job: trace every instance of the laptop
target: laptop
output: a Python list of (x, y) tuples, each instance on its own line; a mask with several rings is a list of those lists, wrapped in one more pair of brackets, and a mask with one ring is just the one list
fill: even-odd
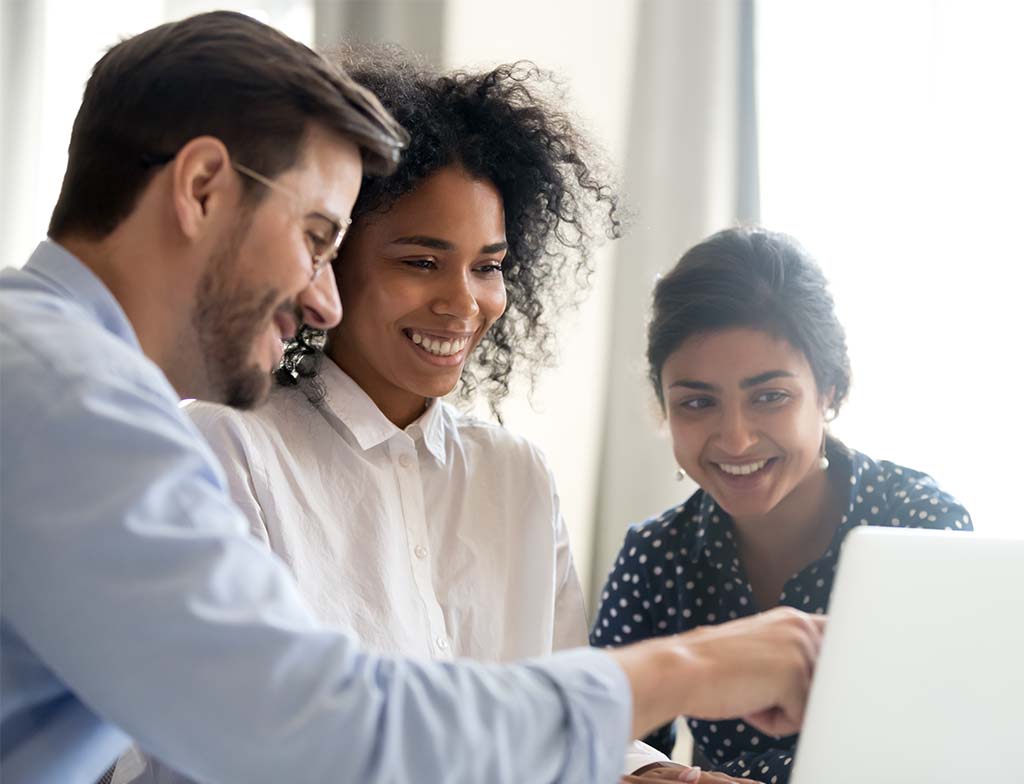
[(939, 784), (965, 782), (1024, 782), (1024, 539), (998, 538), (973, 533), (864, 527), (853, 530), (844, 542), (831, 599), (828, 624), (795, 757), (791, 784)]

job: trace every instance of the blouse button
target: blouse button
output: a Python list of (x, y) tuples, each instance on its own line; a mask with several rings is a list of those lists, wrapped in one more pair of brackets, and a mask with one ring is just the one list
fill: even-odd
[(446, 637), (441, 636), (437, 636), (436, 643), (438, 648), (443, 651), (447, 651), (449, 646), (449, 642)]
[(420, 559), (426, 558), (427, 554), (427, 549), (422, 545), (417, 545), (414, 549), (415, 556)]
[(410, 455), (404, 453), (399, 456), (399, 464), (404, 468), (409, 468), (412, 463), (412, 459)]

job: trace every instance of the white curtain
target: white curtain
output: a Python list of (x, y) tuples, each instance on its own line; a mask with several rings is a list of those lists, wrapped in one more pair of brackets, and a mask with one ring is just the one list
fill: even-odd
[(657, 275), (673, 265), (685, 249), (718, 228), (757, 218), (757, 184), (751, 64), (751, 3), (735, 1), (719, 2), (649, 0), (638, 6), (635, 65), (632, 83), (628, 151), (625, 157), (626, 191), (638, 217), (632, 229), (616, 248), (603, 429), (603, 439), (591, 588), (595, 596), (622, 542), (625, 528), (682, 501), (695, 489), (691, 483), (678, 484), (674, 479), (675, 465), (655, 399), (645, 376), (645, 325), (651, 290)]
[(243, 11), (307, 43), (312, 39), (312, 0), (103, 0), (102, 4), (63, 0), (0, 0), (0, 196), (0, 266), (21, 266), (44, 235), (63, 180), (71, 128), (93, 65), (112, 44), (163, 22), (214, 9)]
[(344, 41), (376, 42), (381, 41), (396, 43), (408, 50), (423, 55), (430, 63), (439, 64), (443, 56), (445, 9), (445, 0), (315, 0), (314, 39), (317, 47), (330, 47)]

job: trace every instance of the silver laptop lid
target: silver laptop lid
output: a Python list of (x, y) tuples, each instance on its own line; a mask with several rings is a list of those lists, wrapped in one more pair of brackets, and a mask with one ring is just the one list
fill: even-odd
[(830, 618), (794, 763), (793, 784), (837, 784), (987, 781), (1024, 782), (1024, 539), (994, 538), (972, 533), (862, 527), (851, 532), (844, 544), (829, 608)]

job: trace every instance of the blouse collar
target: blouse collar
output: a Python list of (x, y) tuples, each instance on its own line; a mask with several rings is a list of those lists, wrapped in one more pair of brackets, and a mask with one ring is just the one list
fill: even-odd
[[(698, 502), (690, 517), (690, 525), (694, 527), (692, 545), (685, 556), (693, 563), (697, 563), (702, 557), (719, 561), (718, 568), (723, 568), (725, 559), (735, 553), (734, 524), (729, 514), (720, 508), (709, 493), (699, 490), (693, 500)], [(828, 554), (835, 552), (850, 529), (860, 523), (852, 515), (862, 486), (868, 479), (863, 475), (871, 469), (872, 463), (869, 458), (847, 447), (837, 439), (829, 437), (827, 451), (835, 470), (848, 477), (849, 487), (848, 503), (844, 508), (840, 523), (830, 545)], [(725, 551), (713, 552), (711, 542), (728, 542), (731, 546)], [(694, 508), (688, 503), (685, 507)]]
[[(326, 396), (322, 407), (344, 425), (354, 437), (360, 449), (366, 451), (390, 440), (403, 431), (388, 419), (363, 389), (334, 362), (325, 356), (320, 367), (320, 376), (326, 388)], [(445, 418), (442, 401), (430, 398), (424, 413), (404, 429), (404, 433), (415, 441), (422, 436), (425, 448), (441, 465), (445, 465), (447, 456)]]

